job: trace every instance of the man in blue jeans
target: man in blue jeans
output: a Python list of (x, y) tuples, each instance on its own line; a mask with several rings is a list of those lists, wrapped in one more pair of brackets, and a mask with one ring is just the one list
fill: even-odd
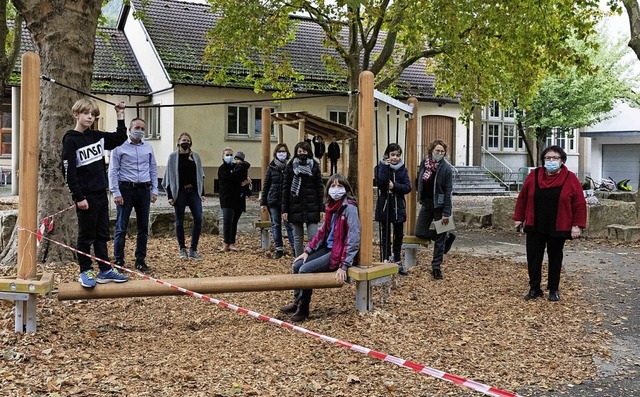
[(150, 204), (157, 200), (158, 188), (157, 165), (153, 149), (150, 144), (143, 142), (146, 125), (145, 121), (139, 118), (135, 118), (131, 121), (129, 129), (129, 139), (120, 146), (112, 150), (109, 168), (109, 187), (117, 207), (117, 217), (114, 241), (114, 255), (116, 265), (125, 266), (124, 250), (128, 225), (132, 210), (135, 209), (137, 225), (137, 241), (135, 253), (135, 268), (145, 273), (150, 270), (145, 261), (147, 250)]

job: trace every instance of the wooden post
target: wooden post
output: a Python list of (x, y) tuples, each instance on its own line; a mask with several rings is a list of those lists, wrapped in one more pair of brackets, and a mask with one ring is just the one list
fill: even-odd
[(373, 212), (373, 159), (371, 148), (373, 148), (374, 118), (373, 106), (374, 102), (374, 76), (372, 72), (368, 71), (362, 71), (359, 77), (359, 88), (358, 107), (359, 111), (358, 124), (358, 147), (364, 151), (358, 155), (358, 204), (361, 229), (360, 262), (361, 266), (367, 266), (372, 264), (373, 254), (373, 228), (371, 220)]
[(412, 184), (412, 189), (408, 196), (406, 206), (407, 217), (406, 226), (406, 235), (415, 235), (417, 196), (416, 187), (417, 189), (417, 166), (421, 160), (418, 157), (418, 146), (417, 142), (418, 136), (417, 132), (418, 120), (418, 100), (414, 97), (410, 97), (407, 102), (413, 106), (413, 115), (409, 119), (407, 124), (406, 139), (407, 145), (405, 159), (410, 180)]
[(346, 165), (347, 164), (346, 159), (347, 155), (346, 144), (346, 139), (341, 140), (341, 148), (342, 146), (341, 152), (340, 163), (341, 169), (341, 173), (346, 176), (348, 172)]
[(278, 143), (283, 143), (284, 141), (283, 135), (284, 135), (283, 129), (283, 125), (282, 124), (278, 124)]
[(20, 164), (19, 168), (21, 172), (19, 183), (20, 200), (18, 218), (17, 279), (33, 279), (36, 275), (36, 238), (31, 232), (37, 229), (37, 195), (39, 142), (40, 83), (40, 74), (41, 66), (39, 56), (33, 52), (26, 52), (22, 57), (21, 87), (22, 85), (21, 106), (20, 141)]
[(299, 120), (298, 123), (298, 129), (299, 137), (298, 135), (299, 141), (297, 142), (303, 142), (305, 139), (305, 121), (303, 120)]
[[(262, 110), (262, 156), (261, 171), (262, 178), (262, 183), (264, 183), (264, 177), (267, 171), (271, 157), (271, 150), (270, 146), (271, 136), (271, 109), (265, 106)], [(267, 221), (270, 219), (269, 214), (266, 208), (261, 208), (261, 221)]]

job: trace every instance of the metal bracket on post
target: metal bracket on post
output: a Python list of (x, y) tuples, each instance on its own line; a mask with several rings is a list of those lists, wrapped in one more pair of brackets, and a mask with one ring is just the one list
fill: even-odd
[(269, 247), (269, 232), (271, 228), (271, 221), (266, 221), (258, 220), (260, 221), (255, 221), (253, 222), (254, 228), (259, 228), (261, 232), (261, 248), (264, 249), (268, 249)]

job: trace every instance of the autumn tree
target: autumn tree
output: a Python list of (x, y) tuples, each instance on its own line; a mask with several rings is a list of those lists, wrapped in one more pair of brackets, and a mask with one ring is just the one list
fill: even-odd
[(569, 40), (570, 44), (582, 61), (574, 65), (561, 67), (557, 72), (544, 78), (530, 106), (519, 113), (521, 126), (530, 140), (536, 143), (538, 154), (543, 149), (547, 138), (554, 128), (571, 135), (575, 129), (592, 125), (605, 119), (617, 101), (624, 101), (638, 106), (640, 97), (632, 91), (634, 87), (640, 86), (640, 75), (632, 69), (632, 65), (625, 57), (628, 50), (624, 42), (610, 43), (603, 33), (585, 40)]
[[(324, 45), (336, 55), (322, 58), (327, 70), (343, 81), (345, 90), (357, 89), (359, 72), (369, 69), (376, 77), (376, 89), (392, 93), (398, 78), (407, 67), (417, 62), (425, 63), (425, 72), (436, 76), (438, 94), (459, 97), (465, 112), (469, 113), (474, 103), (487, 103), (490, 98), (506, 100), (518, 96), (524, 104), (531, 98), (546, 71), (575, 60), (572, 50), (565, 41), (574, 34), (583, 37), (591, 32), (599, 15), (598, 2), (590, 0), (524, 0), (515, 2), (507, 0), (361, 0), (313, 1), (245, 0), (240, 8), (236, 0), (208, 0), (219, 18), (211, 31), (207, 57), (211, 64), (211, 78), (222, 84), (237, 77), (239, 69), (256, 90), (275, 89), (287, 96), (293, 92), (293, 84), (304, 77), (304, 72), (293, 69), (283, 48), (295, 37), (296, 20), (291, 18), (290, 14), (304, 15), (319, 26), (325, 34)], [(350, 145), (349, 179), (354, 180), (357, 174), (357, 142)], [(357, 126), (356, 113), (357, 99), (352, 95), (349, 105), (349, 125)]]
[[(90, 92), (92, 74), (95, 39), (102, 1), (88, 0), (43, 0), (12, 0), (17, 12), (22, 17), (31, 36), (36, 50), (40, 57), (42, 74), (53, 77), (60, 81), (71, 85), (84, 92)], [(69, 110), (77, 97), (64, 88), (47, 82), (41, 82), (40, 147), (38, 182), (38, 219), (71, 205), (71, 199), (63, 180), (60, 158), (62, 133), (74, 124)], [(51, 237), (55, 240), (70, 243), (76, 234), (75, 225), (75, 214), (71, 210), (71, 215), (56, 219), (56, 226)], [(71, 253), (45, 241), (39, 249), (38, 262), (51, 262), (70, 259)], [(15, 262), (15, 248), (3, 251), (3, 262)]]

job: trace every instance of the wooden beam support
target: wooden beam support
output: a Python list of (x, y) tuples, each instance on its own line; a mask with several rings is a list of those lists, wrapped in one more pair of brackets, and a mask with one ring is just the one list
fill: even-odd
[(373, 234), (373, 224), (370, 222), (371, 216), (374, 212), (373, 201), (373, 179), (374, 175), (373, 170), (374, 165), (372, 153), (374, 132), (374, 76), (372, 72), (368, 71), (362, 71), (359, 77), (359, 86), (358, 107), (359, 111), (358, 124), (358, 149), (364, 151), (358, 155), (358, 206), (361, 224), (361, 228), (360, 263), (365, 266), (370, 264), (373, 259), (373, 248), (372, 244)]
[(418, 100), (414, 97), (408, 98), (408, 104), (413, 106), (413, 116), (409, 118), (407, 125), (406, 138), (407, 146), (405, 149), (405, 163), (412, 186), (412, 189), (407, 198), (406, 203), (406, 215), (407, 213), (405, 228), (406, 228), (405, 235), (414, 235), (416, 222), (417, 212), (416, 206), (417, 200), (417, 193), (416, 191), (417, 185), (416, 181), (418, 169), (418, 164), (422, 161), (418, 157)]

